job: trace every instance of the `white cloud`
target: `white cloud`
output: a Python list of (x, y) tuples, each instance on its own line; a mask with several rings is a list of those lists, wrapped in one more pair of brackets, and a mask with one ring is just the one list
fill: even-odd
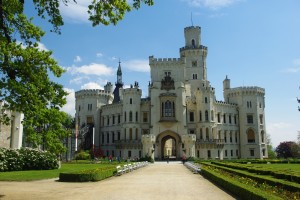
[(40, 50), (49, 51), (43, 43), (38, 42), (38, 47), (36, 47)]
[(94, 75), (102, 76), (102, 75), (106, 76), (113, 75), (113, 68), (107, 66), (103, 64), (93, 63), (92, 63), (88, 65), (84, 65), (79, 67), (74, 66), (70, 67), (67, 68), (67, 71), (73, 75), (76, 74)]
[(196, 7), (204, 7), (212, 9), (218, 9), (222, 7), (226, 7), (242, 0), (182, 0), (186, 2), (191, 6)]
[(278, 122), (274, 123), (271, 123), (267, 124), (267, 129), (268, 133), (273, 133), (271, 132), (278, 131), (279, 129), (283, 130), (290, 127), (291, 125), (291, 124), (284, 122)]
[(74, 62), (81, 62), (82, 60), (80, 56), (76, 56), (74, 60)]
[(81, 84), (83, 80), (88, 79), (90, 78), (87, 76), (79, 76), (74, 78), (69, 81), (70, 84)]
[(64, 88), (64, 89), (68, 94), (66, 98), (67, 102), (67, 104), (62, 107), (62, 111), (63, 111), (71, 115), (71, 116), (75, 116), (75, 93), (74, 89)]
[(293, 67), (290, 67), (283, 71), (285, 72), (292, 73), (296, 73), (300, 72), (300, 59), (295, 59), (292, 61)]
[(99, 83), (94, 82), (90, 82), (88, 83), (87, 83), (81, 86), (81, 89), (105, 89), (98, 84)]
[(102, 57), (104, 55), (100, 52), (99, 52), (97, 53), (96, 54), (97, 57)]
[(143, 72), (149, 72), (150, 70), (149, 61), (147, 60), (128, 60), (130, 61), (126, 61), (122, 64), (122, 68), (124, 66), (126, 68), (132, 71)]
[(69, 20), (74, 23), (89, 23), (88, 19), (89, 17), (88, 12), (87, 14), (88, 9), (88, 5), (91, 3), (91, 0), (76, 0), (77, 3), (70, 1), (67, 5), (61, 4), (60, 9), (61, 12), (63, 17)]

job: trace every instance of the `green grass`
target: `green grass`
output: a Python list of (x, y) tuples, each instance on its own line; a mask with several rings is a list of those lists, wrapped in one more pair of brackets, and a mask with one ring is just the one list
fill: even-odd
[(262, 168), (267, 169), (265, 168), (276, 170), (289, 170), (296, 171), (300, 172), (300, 164), (251, 164), (246, 166), (254, 166), (258, 168)]
[(108, 165), (115, 165), (118, 163), (110, 164), (92, 164), (86, 161), (85, 162), (81, 162), (75, 163), (77, 162), (67, 163), (63, 163), (61, 168), (60, 169), (52, 170), (38, 170), (24, 171), (4, 172), (0, 172), (0, 181), (30, 181), (46, 179), (57, 178), (59, 177), (59, 173), (64, 172), (73, 172), (77, 171), (93, 169), (105, 167)]

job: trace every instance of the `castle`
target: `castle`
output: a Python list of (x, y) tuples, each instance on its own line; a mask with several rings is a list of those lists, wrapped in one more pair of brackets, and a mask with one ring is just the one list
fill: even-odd
[(264, 109), (265, 105), (264, 97), (265, 89), (258, 87), (241, 87), (231, 88), (228, 76), (223, 82), (223, 89), (224, 101), (216, 101), (215, 90), (207, 79), (207, 69), (206, 65), (207, 47), (201, 44), (201, 29), (198, 25), (184, 28), (185, 46), (180, 49), (180, 58), (156, 58), (150, 55), (149, 62), (151, 73), (151, 80), (148, 86), (148, 98), (142, 98), (142, 92), (137, 81), (129, 88), (123, 88), (121, 65), (119, 62), (115, 87), (109, 82), (105, 85), (104, 90), (80, 90), (75, 93), (76, 101), (76, 124), (79, 129), (87, 125), (94, 128), (85, 135), (85, 147), (90, 147), (94, 143), (96, 148), (101, 148), (106, 156), (119, 156), (123, 158), (138, 158), (148, 156), (158, 160), (168, 157), (179, 159), (183, 156), (205, 159), (215, 159), (264, 158), (268, 157), (267, 153), (265, 117)]

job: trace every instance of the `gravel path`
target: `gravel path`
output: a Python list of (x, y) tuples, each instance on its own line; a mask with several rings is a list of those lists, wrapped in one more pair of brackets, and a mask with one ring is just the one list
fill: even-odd
[(145, 167), (117, 177), (113, 177), (99, 182), (75, 183), (71, 183), (57, 182), (57, 179), (52, 179), (39, 181), (25, 182), (0, 182), (0, 200), (12, 199), (16, 200), (20, 199), (24, 200), (47, 199), (54, 199), (87, 200), (91, 199), (112, 200), (156, 200), (160, 199), (167, 200), (197, 200), (201, 199), (206, 200), (215, 200), (219, 199), (226, 200), (236, 199), (231, 196), (198, 174), (194, 174), (179, 162), (171, 162), (168, 164), (165, 162), (156, 162)]

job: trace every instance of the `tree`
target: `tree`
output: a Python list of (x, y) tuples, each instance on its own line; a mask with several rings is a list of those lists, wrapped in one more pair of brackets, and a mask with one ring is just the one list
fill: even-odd
[(267, 148), (268, 154), (268, 158), (272, 159), (276, 158), (276, 153), (274, 152), (271, 140), (271, 138), (270, 134), (267, 134), (266, 137)]
[(282, 158), (294, 158), (299, 156), (298, 153), (299, 147), (296, 142), (290, 141), (284, 141), (286, 142), (281, 142), (277, 147), (275, 151), (277, 153), (277, 157)]
[[(24, 113), (24, 126), (28, 141), (35, 146), (43, 144), (43, 137), (47, 142), (47, 148), (57, 152), (57, 148), (52, 146), (49, 142), (57, 143), (56, 139), (65, 134), (62, 129), (55, 130), (52, 126), (56, 127), (58, 122), (56, 121), (55, 117), (61, 118), (63, 114), (58, 111), (66, 102), (66, 97), (67, 93), (63, 90), (63, 86), (51, 80), (50, 73), (56, 77), (60, 77), (64, 71), (52, 57), (52, 52), (39, 49), (38, 47), (42, 37), (45, 33), (42, 29), (36, 26), (32, 22), (33, 18), (28, 18), (24, 13), (25, 0), (0, 0), (0, 89), (0, 101), (4, 103), (4, 109), (12, 110)], [(93, 0), (88, 8), (89, 18), (94, 26), (101, 24), (107, 25), (111, 23), (115, 25), (119, 20), (123, 19), (125, 13), (140, 7), (142, 2), (148, 5), (153, 5), (153, 0), (133, 0), (131, 5), (125, 0), (98, 0)], [(38, 15), (43, 18), (48, 20), (53, 26), (52, 32), (60, 33), (60, 28), (63, 24), (63, 20), (59, 8), (60, 4), (76, 3), (76, 0), (32, 0)], [(0, 123), (4, 123), (8, 124), (10, 121), (10, 117), (3, 112), (0, 116)], [(49, 127), (42, 129), (45, 125)], [(44, 130), (40, 132), (37, 130)]]

